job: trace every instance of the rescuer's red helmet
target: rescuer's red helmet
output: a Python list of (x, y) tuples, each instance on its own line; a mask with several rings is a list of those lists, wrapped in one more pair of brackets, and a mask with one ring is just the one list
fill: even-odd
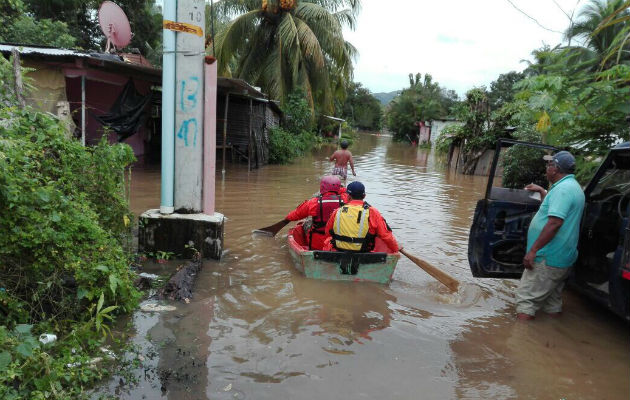
[(327, 192), (332, 192), (339, 193), (341, 186), (341, 182), (339, 177), (333, 175), (323, 176), (320, 182), (320, 193), (323, 194)]

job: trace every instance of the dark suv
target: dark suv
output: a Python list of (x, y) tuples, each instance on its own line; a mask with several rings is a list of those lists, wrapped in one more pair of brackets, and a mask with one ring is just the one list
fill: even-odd
[[(630, 321), (630, 228), (629, 224), (630, 204), (630, 141), (614, 146), (584, 190), (586, 201), (581, 224), (578, 248), (579, 256), (569, 280), (569, 285), (604, 305), (615, 313)], [(485, 198), (478, 201), (469, 238), (468, 258), (473, 277), (500, 278), (520, 278), (523, 270), (522, 260), (526, 249), (526, 236), (530, 221), (541, 203), (539, 196), (522, 189), (510, 189), (501, 187), (504, 149), (514, 146), (524, 146), (530, 151), (537, 149), (543, 155), (557, 149), (548, 146), (502, 139), (498, 143), (489, 178)]]

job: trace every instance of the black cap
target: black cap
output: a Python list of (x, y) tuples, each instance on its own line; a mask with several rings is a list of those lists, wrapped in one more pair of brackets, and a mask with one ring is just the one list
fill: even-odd
[(363, 184), (361, 182), (357, 181), (352, 181), (347, 187), (347, 192), (353, 197), (360, 197), (364, 195), (365, 195), (365, 188)]

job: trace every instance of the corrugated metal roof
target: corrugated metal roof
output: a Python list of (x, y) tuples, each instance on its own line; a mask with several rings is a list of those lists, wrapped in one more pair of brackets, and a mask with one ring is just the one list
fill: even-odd
[(130, 74), (130, 73), (139, 74), (155, 83), (161, 82), (161, 70), (156, 68), (131, 62), (125, 62), (121, 56), (116, 54), (100, 53), (89, 53), (81, 52), (76, 50), (47, 47), (29, 46), (25, 46), (17, 44), (5, 44), (0, 44), (0, 53), (10, 53), (13, 49), (17, 49), (24, 57), (38, 57), (46, 59), (78, 58), (87, 60), (89, 67), (101, 68), (119, 73)]
[(84, 57), (88, 58), (90, 54), (78, 52), (74, 50), (57, 48), (37, 47), (26, 46), (5, 44), (0, 44), (0, 52), (11, 52), (14, 48), (18, 50), (20, 54), (34, 54), (54, 56), (65, 56)]

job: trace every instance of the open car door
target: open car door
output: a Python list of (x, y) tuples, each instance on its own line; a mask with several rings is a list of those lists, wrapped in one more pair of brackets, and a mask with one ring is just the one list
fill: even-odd
[(570, 282), (576, 288), (590, 297), (607, 306), (616, 313), (630, 321), (630, 143), (626, 142), (613, 148), (585, 189), (586, 203), (580, 231), (579, 254)]
[(506, 278), (520, 278), (523, 270), (522, 260), (525, 254), (527, 233), (530, 222), (541, 203), (540, 194), (522, 189), (529, 183), (536, 183), (543, 187), (548, 187), (545, 172), (545, 162), (542, 157), (558, 149), (550, 146), (504, 139), (499, 139), (490, 172), (485, 198), (478, 201), (469, 237), (468, 258), (473, 277)]

